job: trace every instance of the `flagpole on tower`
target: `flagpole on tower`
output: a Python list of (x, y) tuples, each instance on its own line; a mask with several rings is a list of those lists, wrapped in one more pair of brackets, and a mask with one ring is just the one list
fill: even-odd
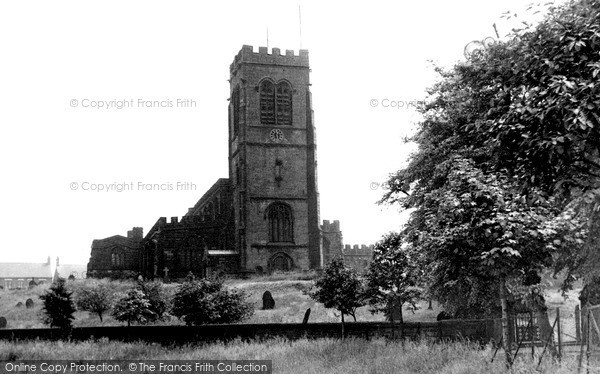
[(302, 23), (301, 10), (301, 6), (299, 3), (298, 7), (299, 19), (299, 31), (300, 45), (300, 49), (302, 49)]

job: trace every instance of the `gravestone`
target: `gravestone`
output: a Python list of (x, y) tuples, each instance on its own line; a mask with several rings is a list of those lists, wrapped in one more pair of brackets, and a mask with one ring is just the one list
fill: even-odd
[(275, 302), (270, 292), (271, 291), (265, 291), (262, 297), (263, 303), (263, 310), (267, 310), (274, 309), (275, 307)]
[(437, 317), (437, 321), (447, 320), (452, 319), (452, 316), (448, 313), (445, 311), (443, 311), (439, 313)]
[(308, 323), (309, 318), (311, 311), (311, 310), (312, 309), (308, 308), (305, 313), (302, 324), (305, 325)]
[(17, 308), (23, 307), (23, 303), (22, 302), (18, 302), (16, 305)]
[(32, 299), (30, 298), (27, 299), (25, 304), (27, 309), (30, 309), (34, 307), (34, 303)]
[(0, 317), (0, 328), (6, 328), (7, 324), (7, 321), (5, 317)]

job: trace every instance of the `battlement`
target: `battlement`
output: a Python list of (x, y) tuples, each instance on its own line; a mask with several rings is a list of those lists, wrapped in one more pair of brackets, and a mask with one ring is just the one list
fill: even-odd
[(138, 240), (144, 239), (143, 238), (143, 228), (141, 227), (133, 227), (132, 230), (127, 231), (127, 238)]
[(335, 221), (331, 222), (328, 220), (323, 220), (323, 222), (321, 226), (321, 230), (324, 232), (340, 232), (340, 224), (339, 220), (333, 220)]
[(230, 72), (233, 76), (242, 64), (261, 64), (287, 66), (309, 67), (308, 50), (300, 49), (298, 55), (295, 55), (294, 50), (286, 50), (284, 55), (281, 54), (281, 50), (273, 47), (270, 54), (267, 47), (259, 47), (258, 52), (254, 52), (253, 47), (248, 45), (243, 45), (242, 48), (235, 57), (233, 62), (230, 66)]
[(374, 249), (374, 245), (368, 245), (362, 244), (360, 245), (356, 244), (352, 245), (348, 244), (345, 244), (343, 250), (343, 255), (346, 256), (371, 256)]

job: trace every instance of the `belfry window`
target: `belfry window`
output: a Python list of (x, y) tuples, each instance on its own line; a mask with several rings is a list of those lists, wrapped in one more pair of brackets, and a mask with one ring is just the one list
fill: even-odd
[(261, 83), (259, 88), (260, 98), (260, 114), (261, 124), (266, 125), (271, 125), (288, 126), (292, 125), (292, 90), (290, 84), (284, 81), (275, 84), (268, 80), (266, 80)]
[(269, 236), (269, 242), (293, 242), (293, 221), (292, 210), (288, 205), (281, 203), (275, 203), (268, 207), (267, 213)]
[(273, 125), (276, 123), (275, 116), (275, 87), (273, 83), (267, 80), (266, 80), (261, 83), (260, 88), (260, 113), (261, 123), (264, 125)]
[(276, 99), (276, 119), (277, 125), (284, 125), (288, 126), (292, 124), (292, 91), (290, 85), (286, 82), (280, 82), (277, 84)]

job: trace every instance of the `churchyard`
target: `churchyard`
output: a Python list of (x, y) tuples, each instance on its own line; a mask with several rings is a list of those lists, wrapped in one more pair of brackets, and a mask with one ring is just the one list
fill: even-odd
[[(309, 277), (300, 273), (285, 274), (281, 273), (269, 276), (257, 277), (249, 279), (230, 279), (225, 282), (225, 286), (242, 290), (249, 294), (249, 300), (254, 304), (255, 312), (245, 323), (301, 323), (307, 308), (311, 309), (309, 322), (339, 322), (340, 318), (338, 313), (331, 309), (325, 308), (304, 293), (310, 288), (313, 282)], [(46, 327), (41, 321), (42, 303), (39, 297), (48, 289), (49, 285), (40, 285), (31, 289), (21, 290), (0, 291), (0, 317), (5, 317), (7, 321), (7, 328), (41, 328)], [(97, 316), (88, 312), (77, 310), (73, 322), (73, 327), (112, 326), (124, 325), (107, 313), (101, 323)], [(435, 301), (432, 305), (433, 309), (429, 310), (427, 301), (422, 301), (418, 310), (414, 312), (408, 310), (404, 311), (405, 322), (423, 322), (434, 321), (441, 310)], [(129, 281), (87, 280), (68, 281), (68, 288), (73, 291), (82, 286), (100, 283), (105, 283), (117, 294), (125, 294), (128, 289), (135, 286), (135, 282)], [(360, 307), (357, 313), (357, 321), (384, 321), (385, 317), (380, 313), (375, 315), (369, 311), (369, 307)], [(275, 302), (275, 308), (271, 310), (262, 310), (262, 296), (265, 291), (270, 291)], [(174, 317), (162, 321), (150, 323), (157, 325), (178, 325), (184, 323), (178, 319)], [(164, 286), (167, 293), (172, 296), (176, 292), (177, 283), (166, 283)], [(25, 304), (30, 299), (33, 303), (32, 308), (27, 308)]]

